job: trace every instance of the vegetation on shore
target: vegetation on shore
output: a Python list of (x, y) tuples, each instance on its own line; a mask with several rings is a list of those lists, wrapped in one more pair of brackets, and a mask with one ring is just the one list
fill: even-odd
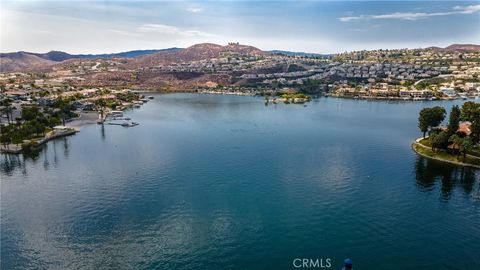
[[(0, 142), (5, 146), (8, 144), (22, 144), (26, 141), (45, 137), (45, 135), (51, 131), (54, 126), (64, 124), (66, 120), (77, 116), (73, 111), (74, 109), (72, 105), (66, 100), (59, 98), (52, 107), (40, 107), (36, 105), (24, 106), (21, 111), (21, 115), (15, 119), (8, 118), (8, 125), (0, 125), (1, 131)], [(10, 106), (11, 100), (6, 99), (1, 102), (7, 108), (11, 108)]]
[[(480, 158), (476, 158), (469, 156), (467, 156), (464, 160), (460, 160), (459, 161), (458, 156), (452, 155), (444, 151), (433, 151), (430, 149), (417, 144), (413, 144), (413, 149), (419, 154), (426, 157), (455, 164), (462, 164), (469, 165), (480, 166)], [(423, 145), (424, 141), (418, 142)]]
[(283, 93), (279, 95), (284, 99), (287, 101), (292, 101), (292, 103), (295, 99), (299, 99), (303, 100), (308, 101), (312, 98), (311, 97), (303, 93)]
[[(424, 108), (419, 112), (418, 126), (423, 135), (423, 139), (414, 144), (414, 150), (419, 153), (432, 158), (459, 163), (466, 164), (480, 165), (480, 103), (470, 102), (465, 102), (461, 108), (457, 106), (452, 107), (449, 117), (448, 125), (445, 128), (438, 125), (445, 119), (446, 113), (445, 108), (437, 106), (432, 108)], [(429, 137), (424, 137), (428, 131)]]

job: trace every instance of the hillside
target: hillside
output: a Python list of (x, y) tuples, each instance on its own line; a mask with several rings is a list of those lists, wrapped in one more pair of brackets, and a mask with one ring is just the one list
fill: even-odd
[(38, 70), (48, 68), (56, 63), (50, 60), (44, 59), (35, 55), (23, 52), (18, 52), (16, 53), (12, 53), (0, 54), (0, 72), (26, 71), (29, 70)]
[(472, 44), (453, 44), (444, 48), (438, 47), (429, 47), (425, 49), (428, 49), (440, 51), (451, 52), (476, 52), (480, 51), (480, 45)]
[(162, 52), (155, 54), (140, 57), (133, 59), (128, 65), (132, 67), (149, 67), (164, 64), (188, 62), (208, 59), (217, 58), (224, 54), (258, 55), (266, 55), (267, 53), (257, 48), (250, 46), (231, 43), (225, 46), (211, 43), (203, 43), (194, 45), (179, 51), (170, 52)]
[(454, 51), (480, 51), (480, 45), (470, 44), (453, 44), (445, 48), (445, 50)]
[(52, 51), (45, 53), (39, 53), (23, 52), (23, 51), (11, 53), (0, 53), (0, 62), (1, 63), (0, 72), (10, 72), (34, 70), (51, 67), (53, 65), (67, 60), (82, 59), (108, 59), (117, 57), (126, 58), (132, 58), (147, 55), (163, 52), (177, 52), (183, 49), (174, 47), (176, 48), (171, 48), (155, 50), (136, 50), (118, 53), (104, 54), (71, 54), (60, 51)]
[[(226, 56), (234, 57), (240, 55), (258, 56), (260, 55), (264, 56), (273, 54), (295, 56), (311, 56), (329, 58), (334, 55), (326, 55), (297, 52), (281, 51), (275, 50), (267, 52), (252, 46), (230, 43), (224, 46), (211, 43), (204, 43), (194, 45), (184, 49), (180, 48), (171, 48), (159, 50), (137, 50), (119, 53), (103, 54), (71, 54), (60, 51), (51, 51), (47, 53), (34, 53), (26, 52), (0, 53), (0, 72), (17, 72), (41, 70), (48, 69), (59, 63), (69, 66), (81, 60), (93, 61), (97, 59), (123, 58), (121, 66), (122, 69), (139, 69), (172, 64), (179, 64), (218, 58)], [(441, 52), (480, 52), (480, 45), (470, 44), (453, 44), (445, 48), (435, 47), (425, 48), (428, 50), (435, 50)]]

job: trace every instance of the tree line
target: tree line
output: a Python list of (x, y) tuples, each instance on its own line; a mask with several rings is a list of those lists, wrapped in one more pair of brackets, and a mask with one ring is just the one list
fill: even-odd
[[(467, 102), (462, 105), (461, 109), (458, 105), (453, 106), (450, 112), (447, 127), (443, 128), (439, 126), (444, 120), (447, 114), (445, 108), (440, 106), (436, 106), (431, 108), (425, 108), (420, 111), (418, 121), (418, 127), (423, 134), (423, 138), (425, 138), (427, 133), (429, 134), (429, 141), (433, 151), (444, 150), (451, 149), (452, 153), (457, 154), (462, 154), (464, 159), (469, 152), (471, 152), (480, 141), (480, 103), (471, 102)], [(470, 123), (470, 131), (468, 134), (463, 130), (459, 130), (460, 124), (462, 121)]]

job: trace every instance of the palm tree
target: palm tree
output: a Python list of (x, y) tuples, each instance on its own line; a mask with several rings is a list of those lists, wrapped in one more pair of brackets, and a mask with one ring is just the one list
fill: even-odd
[[(453, 151), (455, 151), (455, 146), (456, 146), (460, 147), (460, 143), (461, 144), (463, 139), (458, 136), (457, 134), (454, 134), (450, 136), (448, 142), (453, 144)], [(458, 149), (459, 151), (461, 150), (459, 149)]]
[(460, 145), (460, 149), (459, 149), (462, 154), (463, 152), (463, 162), (465, 162), (465, 157), (466, 159), (467, 152), (471, 151), (473, 147), (473, 142), (471, 138), (470, 137), (466, 137), (462, 139)]

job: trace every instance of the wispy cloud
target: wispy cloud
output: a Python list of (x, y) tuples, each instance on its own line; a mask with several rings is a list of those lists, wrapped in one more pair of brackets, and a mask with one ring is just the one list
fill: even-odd
[(478, 12), (480, 12), (480, 5), (473, 5), (469, 6), (456, 6), (455, 5), (454, 10), (456, 10), (463, 14), (470, 14)]
[(187, 8), (186, 11), (193, 13), (198, 13), (203, 11), (203, 9), (201, 8)]
[(337, 18), (343, 22), (347, 22), (359, 20), (366, 20), (385, 19), (406, 20), (410, 20), (412, 21), (421, 19), (425, 19), (431, 17), (440, 16), (444, 16), (462, 14), (471, 14), (475, 13), (480, 12), (480, 5), (473, 5), (469, 6), (455, 6), (452, 10), (444, 12), (433, 12), (429, 13), (425, 12), (398, 12), (385, 14), (375, 15), (369, 15), (349, 16)]
[(215, 36), (215, 35), (201, 31), (195, 30), (191, 30), (181, 29), (175, 26), (168, 25), (162, 24), (144, 24), (136, 28), (137, 31), (143, 33), (158, 33), (174, 35), (178, 35), (192, 37), (198, 36), (203, 37), (211, 37)]
[(138, 36), (138, 33), (135, 33), (122, 30), (114, 29), (107, 29), (107, 31), (117, 34), (128, 36)]

